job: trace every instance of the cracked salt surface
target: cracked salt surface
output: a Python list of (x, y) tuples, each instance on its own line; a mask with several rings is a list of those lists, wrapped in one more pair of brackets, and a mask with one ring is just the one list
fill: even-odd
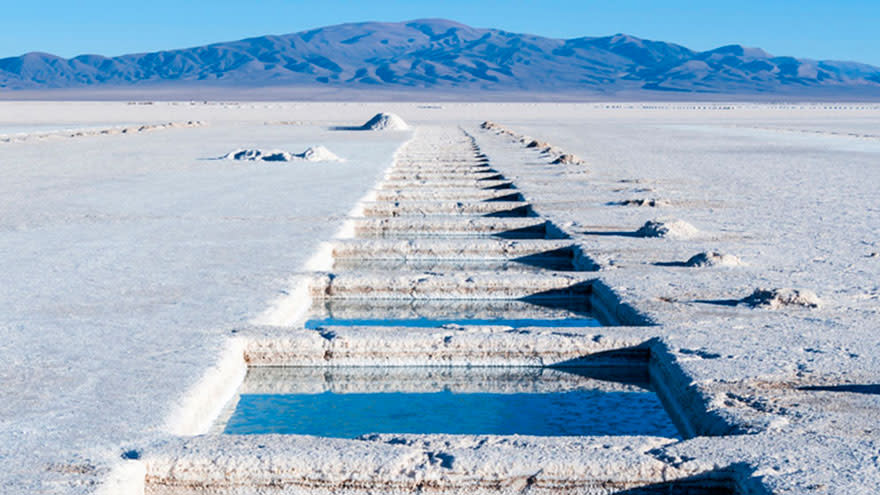
[[(156, 494), (269, 492), (364, 493), (370, 486), (382, 493), (448, 492), (623, 493), (873, 494), (879, 485), (877, 411), (877, 256), (877, 143), (834, 136), (840, 131), (876, 134), (878, 106), (863, 111), (739, 104), (723, 111), (676, 104), (640, 105), (449, 104), (428, 114), (409, 104), (160, 104), (136, 108), (116, 103), (2, 103), (4, 115), (19, 115), (17, 126), (71, 116), (81, 128), (102, 122), (208, 122), (210, 127), (71, 139), (28, 140), (4, 144), (0, 244), (5, 274), (0, 316), (4, 424), (0, 432), (0, 485), (9, 493), (87, 494), (103, 483), (105, 493), (143, 493)], [(490, 118), (589, 158), (585, 166), (551, 165), (535, 151), (478, 137), (483, 151), (521, 189), (391, 189), (377, 193), (376, 199), (529, 201), (542, 216), (565, 228), (598, 264), (600, 283), (657, 324), (649, 328), (596, 327), (584, 332), (517, 329), (480, 338), (458, 329), (339, 329), (331, 340), (314, 331), (279, 328), (259, 356), (269, 362), (283, 355), (321, 365), (326, 349), (358, 364), (397, 341), (390, 364), (418, 365), (427, 355), (408, 355), (412, 344), (444, 350), (447, 337), (470, 348), (494, 341), (492, 364), (518, 352), (525, 365), (555, 349), (566, 359), (649, 342), (652, 362), (696, 432), (712, 436), (677, 440), (653, 437), (529, 437), (381, 434), (350, 440), (290, 435), (271, 436), (205, 435), (184, 438), (169, 414), (183, 404), (207, 404), (233, 394), (237, 374), (222, 374), (230, 329), (253, 319), (278, 292), (290, 288), (285, 275), (301, 270), (319, 239), (327, 239), (406, 135), (328, 132), (326, 126), (360, 115), (359, 122), (381, 110), (392, 110), (412, 122), (468, 125)], [(242, 139), (267, 149), (327, 142), (353, 163), (331, 167), (240, 171), (206, 165), (197, 158), (218, 155)], [(744, 297), (758, 287), (811, 289), (822, 297), (822, 307), (761, 309), (693, 303)], [(630, 234), (659, 213), (697, 225), (700, 235), (684, 240), (579, 233), (603, 229)], [(739, 256), (746, 265), (680, 268), (696, 252), (717, 252)], [(673, 201), (662, 210), (606, 206), (650, 193)], [(822, 139), (772, 130), (731, 132), (730, 124), (816, 131)], [(207, 392), (192, 386), (216, 371), (226, 386)], [(268, 121), (302, 121), (300, 126), (266, 127)], [(239, 348), (234, 365), (245, 367)], [(411, 162), (435, 163), (414, 155)]]
[[(3, 120), (22, 119), (20, 124), (65, 121), (64, 128), (101, 128), (105, 123), (210, 121), (210, 125), (169, 127), (159, 132), (118, 133), (67, 138), (30, 139), (1, 144), (0, 254), (4, 279), (0, 293), (0, 374), (3, 384), (0, 405), (0, 493), (90, 494), (103, 484), (111, 494), (136, 493), (139, 460), (124, 460), (122, 454), (174, 436), (180, 429), (175, 412), (192, 403), (207, 403), (202, 412), (210, 417), (213, 394), (231, 397), (235, 390), (191, 393), (228, 348), (228, 328), (256, 317), (286, 284), (287, 274), (299, 271), (320, 239), (331, 237), (347, 213), (380, 175), (406, 135), (374, 134), (343, 138), (317, 126), (265, 127), (266, 115), (285, 115), (292, 107), (266, 110), (237, 106), (160, 104), (148, 107), (111, 103), (0, 103)], [(203, 157), (218, 156), (240, 139), (262, 147), (301, 146), (320, 141), (353, 158), (349, 162), (247, 170), (225, 162), (205, 162)], [(115, 485), (117, 469), (130, 475), (120, 477), (128, 486)], [(234, 370), (223, 376), (235, 380)]]
[[(880, 472), (872, 460), (879, 446), (868, 394), (795, 388), (850, 383), (869, 391), (878, 371), (875, 301), (864, 297), (878, 278), (876, 267), (865, 263), (865, 245), (872, 245), (879, 224), (875, 204), (878, 144), (841, 138), (816, 139), (769, 131), (730, 131), (731, 123), (813, 127), (817, 133), (852, 127), (876, 127), (878, 111), (840, 112), (805, 105), (792, 109), (746, 105), (723, 117), (711, 118), (699, 112), (653, 113), (634, 105), (630, 117), (611, 110), (594, 119), (550, 122), (539, 117), (510, 117), (511, 128), (550, 140), (589, 158), (591, 175), (582, 179), (572, 170), (562, 170), (517, 151), (518, 144), (488, 136), (479, 143), (501, 172), (517, 178), (517, 186), (534, 208), (557, 225), (573, 226), (572, 242), (581, 242), (600, 267), (601, 280), (654, 321), (660, 378), (687, 392), (672, 391), (680, 408), (697, 422), (691, 431), (713, 437), (692, 439), (661, 449), (675, 467), (709, 461), (741, 473), (736, 484), (740, 493), (876, 493)], [(610, 203), (625, 201), (633, 191), (619, 187), (624, 180), (650, 186), (653, 194), (676, 199), (663, 213), (700, 228), (684, 236), (646, 238), (632, 235), (638, 227), (656, 218), (650, 209), (608, 207)], [(682, 270), (695, 252), (735, 254), (742, 262), (717, 258), (694, 269)], [(771, 289), (758, 292), (757, 307), (739, 303), (758, 286)], [(593, 203), (568, 201), (571, 197), (590, 198)]]

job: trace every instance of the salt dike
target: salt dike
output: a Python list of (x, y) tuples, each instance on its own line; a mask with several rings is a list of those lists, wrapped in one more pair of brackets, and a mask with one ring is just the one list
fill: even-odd
[[(0, 258), (6, 271), (0, 302), (4, 420), (0, 435), (0, 482), (7, 493), (736, 493), (740, 494), (875, 493), (880, 485), (877, 390), (880, 304), (880, 212), (877, 205), (880, 108), (869, 104), (763, 105), (739, 104), (379, 104), (227, 103), (221, 104), (1, 103), (0, 133), (15, 137), (1, 142)], [(599, 435), (555, 436), (377, 432), (352, 438), (267, 434), (225, 434), (244, 393), (290, 393), (304, 387), (278, 381), (263, 372), (277, 366), (315, 366), (319, 392), (354, 393), (374, 390), (377, 384), (345, 369), (432, 366), (431, 378), (388, 385), (394, 393), (426, 393), (441, 382), (457, 392), (560, 393), (587, 377), (602, 395), (649, 391), (657, 397), (672, 429), (603, 430)], [(239, 143), (258, 149), (301, 150), (320, 142), (346, 161), (298, 162), (290, 166), (217, 159)], [(381, 112), (398, 114), (411, 130), (347, 131)], [(545, 378), (512, 381), (496, 368), (546, 370)], [(460, 382), (447, 367), (495, 369)], [(157, 132), (100, 132), (155, 125)], [(590, 377), (564, 372), (575, 365), (592, 369)], [(412, 320), (441, 321), (441, 326), (412, 327)], [(598, 371), (630, 370), (620, 379)]]

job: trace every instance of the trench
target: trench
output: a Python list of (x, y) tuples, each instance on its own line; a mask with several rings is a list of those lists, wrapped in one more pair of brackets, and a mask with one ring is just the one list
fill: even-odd
[[(602, 353), (601, 360), (575, 351), (570, 359), (546, 350), (525, 367), (516, 355), (530, 350), (501, 348), (495, 351), (491, 367), (469, 357), (506, 339), (525, 338), (525, 348), (562, 335), (571, 342), (601, 327), (622, 325), (608, 308), (595, 308), (593, 262), (563, 231), (540, 216), (516, 189), (516, 184), (493, 167), (471, 136), (457, 128), (438, 128), (420, 132), (403, 147), (370, 201), (364, 202), (348, 238), (333, 240), (331, 269), (310, 286), (312, 302), (301, 328), (338, 346), (324, 352), (325, 366), (253, 362), (235, 400), (222, 419), (216, 434), (239, 442), (258, 441), (266, 435), (325, 437), (372, 443), (382, 435), (430, 435), (572, 438), (599, 436), (682, 438), (654, 390), (649, 372), (649, 354), (643, 347)], [(724, 475), (698, 474), (669, 481), (665, 470), (654, 479), (640, 471), (623, 478), (561, 481), (550, 466), (574, 461), (551, 457), (544, 481), (539, 477), (525, 488), (539, 493), (542, 482), (553, 479), (548, 492), (588, 493), (734, 493)], [(352, 353), (365, 334), (376, 340), (360, 344), (381, 356), (384, 336), (411, 340), (410, 361), (442, 355), (455, 342), (484, 335), (492, 338), (458, 350), (457, 367), (441, 360), (428, 366), (347, 365), (339, 358), (340, 350)], [(246, 490), (217, 481), (193, 484), (163, 476), (148, 477), (147, 493), (187, 493), (181, 486), (199, 486), (197, 493), (238, 493)], [(380, 476), (370, 485), (314, 484), (315, 490), (367, 493), (392, 486)], [(254, 473), (255, 488), (261, 476), (273, 478), (277, 493), (302, 491), (299, 480), (285, 484), (277, 473)], [(450, 475), (434, 492), (453, 493), (470, 483)], [(453, 469), (452, 456), (430, 469)], [(484, 492), (503, 493), (514, 491), (497, 479), (498, 489)]]

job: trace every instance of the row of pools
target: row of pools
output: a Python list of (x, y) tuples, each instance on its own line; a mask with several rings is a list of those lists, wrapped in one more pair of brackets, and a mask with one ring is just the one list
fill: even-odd
[[(568, 436), (601, 435), (643, 435), (675, 437), (679, 434), (651, 386), (645, 365), (625, 368), (568, 367), (470, 368), (322, 368), (271, 367), (251, 368), (222, 431), (231, 435), (296, 434), (350, 438), (376, 433)], [(338, 327), (435, 328), (449, 326), (498, 325), (514, 328), (535, 327), (564, 328), (601, 326), (584, 295), (553, 298), (524, 298), (517, 300), (438, 300), (333, 298), (317, 301), (303, 327), (316, 330)], [(430, 271), (456, 272), (489, 271), (514, 277), (518, 274), (574, 270), (570, 257), (554, 248), (544, 256), (539, 254), (515, 259), (385, 259), (375, 253), (335, 259), (334, 271), (367, 271), (388, 273)], [(441, 238), (446, 239), (492, 238), (505, 239), (548, 239), (546, 227), (507, 230), (499, 229), (476, 232), (437, 229), (429, 230), (407, 229), (359, 233), (360, 237), (403, 239)], [(471, 196), (495, 190), (508, 194), (514, 186), (501, 187), (496, 182), (504, 177), (494, 176), (490, 187), (481, 188), (478, 181), (466, 193)], [(427, 179), (418, 185), (450, 194), (462, 187), (445, 187), (443, 179)], [(437, 215), (427, 212), (426, 218), (439, 221), (471, 218), (475, 215)], [(504, 216), (534, 217), (527, 203)], [(480, 160), (470, 173), (480, 175), (493, 170)], [(474, 148), (460, 154), (471, 161), (480, 153)], [(390, 186), (381, 190), (389, 197)], [(461, 160), (450, 160), (457, 168)], [(397, 173), (407, 174), (406, 166)], [(366, 218), (374, 222), (382, 218)]]
[[(375, 368), (254, 367), (249, 370), (236, 406), (223, 431), (228, 434), (302, 434), (335, 437), (355, 437), (372, 433), (424, 433), (565, 436), (596, 435), (644, 435), (674, 437), (678, 432), (651, 387), (646, 364), (611, 368), (584, 366), (535, 367)], [(529, 301), (481, 300), (324, 300), (315, 304), (303, 327), (317, 331), (335, 327), (433, 328), (481, 325), (520, 328), (577, 328), (601, 326), (585, 298), (564, 298)]]

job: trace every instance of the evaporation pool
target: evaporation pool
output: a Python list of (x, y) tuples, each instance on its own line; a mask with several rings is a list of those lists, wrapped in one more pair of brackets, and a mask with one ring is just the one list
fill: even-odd
[(677, 430), (650, 386), (646, 371), (639, 369), (603, 371), (596, 368), (542, 368), (538, 367), (500, 368), (479, 367), (427, 368), (404, 367), (368, 368), (270, 367), (250, 369), (233, 412), (224, 429), (226, 434), (298, 434), (345, 438), (377, 433), (530, 435), (541, 436), (628, 435), (678, 436)]
[(358, 259), (335, 259), (333, 269), (338, 271), (343, 270), (362, 270), (392, 272), (422, 271), (433, 272), (529, 272), (536, 273), (550, 271), (575, 271), (571, 258), (553, 257), (540, 258), (536, 257), (525, 257), (521, 260), (448, 260), (416, 259), (412, 260), (402, 259), (391, 260), (377, 259), (364, 260)]
[(384, 300), (355, 299), (323, 300), (313, 305), (304, 324), (305, 329), (316, 329), (334, 326), (441, 327), (449, 325), (480, 325), (507, 326), (515, 328), (532, 327), (601, 327), (601, 323), (595, 316), (587, 299), (582, 298), (539, 298), (524, 300)]

